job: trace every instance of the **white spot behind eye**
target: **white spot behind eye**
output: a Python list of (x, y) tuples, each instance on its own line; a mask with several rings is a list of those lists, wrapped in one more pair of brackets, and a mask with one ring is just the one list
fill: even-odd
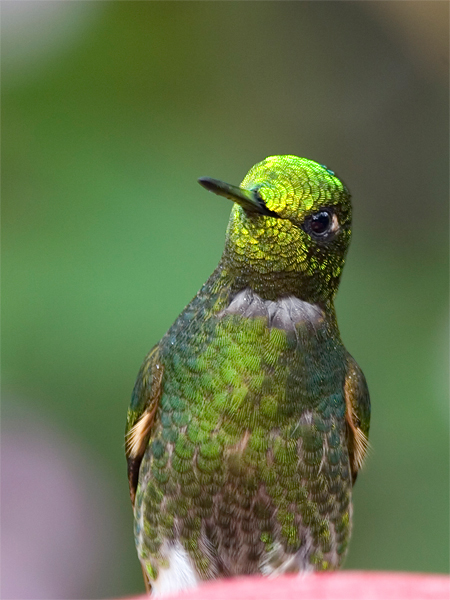
[(338, 218), (335, 212), (332, 216), (332, 221), (331, 225), (330, 232), (335, 233), (340, 229), (340, 226)]

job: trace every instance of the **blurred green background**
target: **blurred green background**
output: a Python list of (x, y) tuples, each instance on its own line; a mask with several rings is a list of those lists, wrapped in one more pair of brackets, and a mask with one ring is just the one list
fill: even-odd
[(311, 158), (335, 170), (353, 191), (354, 236), (336, 305), (343, 341), (367, 374), (373, 405), (370, 458), (355, 487), (354, 534), (345, 568), (447, 572), (449, 556), (448, 254), (448, 3), (440, 2), (20, 2), (2, 2), (2, 196), (3, 316), (2, 490), (3, 598), (59, 598), (119, 596), (144, 589), (134, 547), (123, 447), (125, 415), (134, 380), (144, 355), (158, 340), (215, 267), (220, 256), (231, 203), (202, 191), (195, 179), (203, 174), (238, 184), (252, 165), (272, 154), (294, 154)]

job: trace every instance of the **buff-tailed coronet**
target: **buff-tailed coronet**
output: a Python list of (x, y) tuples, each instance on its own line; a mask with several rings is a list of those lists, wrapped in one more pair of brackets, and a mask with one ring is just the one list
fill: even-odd
[(252, 167), (239, 187), (203, 176), (199, 181), (203, 187), (234, 202), (226, 235), (225, 248), (217, 268), (160, 341), (149, 352), (139, 372), (128, 412), (126, 438), (129, 483), (134, 515), (136, 545), (147, 586), (158, 596), (195, 586), (203, 580), (257, 573), (269, 575), (339, 568), (346, 554), (352, 526), (352, 488), (368, 447), (370, 400), (364, 375), (341, 341), (333, 305), (351, 236), (352, 211), (349, 190), (331, 170), (311, 160), (287, 155), (269, 157)]

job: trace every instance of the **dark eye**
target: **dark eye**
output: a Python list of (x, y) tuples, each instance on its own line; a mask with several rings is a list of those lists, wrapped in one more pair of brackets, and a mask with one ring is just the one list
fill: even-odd
[(308, 219), (307, 225), (307, 229), (310, 234), (314, 237), (321, 237), (326, 235), (330, 231), (332, 224), (332, 219), (331, 214), (327, 211), (321, 211), (314, 214)]

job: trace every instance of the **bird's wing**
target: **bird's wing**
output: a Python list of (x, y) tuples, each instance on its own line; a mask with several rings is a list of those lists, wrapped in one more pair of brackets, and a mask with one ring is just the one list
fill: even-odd
[(369, 447), (368, 438), (370, 419), (370, 399), (367, 384), (364, 375), (355, 360), (348, 354), (347, 372), (345, 380), (344, 391), (346, 406), (346, 416), (348, 435), (348, 445), (353, 484), (355, 481), (359, 470), (362, 466)]
[(136, 491), (138, 480), (140, 464), (146, 448), (155, 417), (162, 391), (161, 385), (163, 373), (163, 367), (159, 360), (159, 348), (157, 344), (145, 358), (140, 370), (136, 381), (127, 415), (127, 421), (125, 437), (125, 446), (128, 468), (128, 476), (131, 500), (134, 505)]

